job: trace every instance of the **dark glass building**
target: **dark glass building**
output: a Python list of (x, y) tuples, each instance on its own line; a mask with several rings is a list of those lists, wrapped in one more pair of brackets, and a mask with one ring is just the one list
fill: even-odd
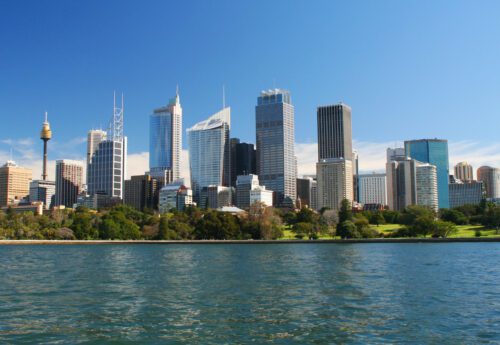
[(241, 143), (238, 138), (232, 138), (230, 142), (231, 150), (231, 185), (236, 187), (236, 182), (237, 176), (244, 175), (255, 174), (257, 173), (256, 166), (256, 153), (254, 145), (249, 143)]

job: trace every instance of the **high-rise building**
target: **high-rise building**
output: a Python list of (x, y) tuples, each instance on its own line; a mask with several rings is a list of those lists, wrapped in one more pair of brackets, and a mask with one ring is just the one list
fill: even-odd
[(437, 167), (428, 163), (422, 163), (416, 165), (416, 204), (428, 207), (436, 212), (438, 211), (438, 190), (437, 173)]
[(303, 177), (301, 178), (297, 178), (297, 196), (300, 200), (303, 207), (307, 207), (313, 209), (315, 202), (313, 199), (313, 185), (315, 185), (316, 181), (314, 181), (312, 177)]
[(455, 178), (462, 181), (463, 182), (470, 182), (474, 180), (473, 175), (473, 168), (469, 163), (465, 162), (460, 162), (456, 164), (454, 168)]
[(83, 168), (81, 162), (72, 160), (56, 160), (56, 178), (55, 185), (56, 183), (55, 196), (55, 206), (59, 206), (72, 207), (77, 201), (78, 196), (82, 188), (82, 180)]
[(259, 187), (259, 181), (258, 176), (253, 174), (248, 175), (241, 175), (237, 177), (236, 184), (236, 206), (242, 209), (246, 209), (250, 207), (251, 203), (250, 202), (250, 191), (258, 187)]
[(386, 174), (373, 173), (371, 174), (363, 174), (359, 175), (359, 188), (360, 192), (359, 197), (359, 202), (363, 204), (376, 204), (385, 205), (387, 204), (386, 187)]
[(238, 176), (243, 175), (256, 174), (256, 153), (254, 145), (249, 143), (241, 143), (238, 138), (231, 138), (230, 145), (231, 149), (231, 186), (236, 186), (236, 181)]
[(88, 137), (91, 142), (88, 142), (88, 151), (87, 156), (88, 160), (87, 173), (87, 186), (89, 195), (99, 194), (106, 195), (111, 198), (118, 198), (123, 199), (124, 195), (123, 190), (126, 173), (127, 147), (127, 138), (123, 134), (123, 97), (122, 95), (121, 107), (117, 107), (115, 98), (113, 112), (113, 116), (108, 133), (105, 135), (96, 131), (90, 131)]
[(189, 151), (189, 155), (191, 178), (191, 186), (195, 201), (199, 204), (202, 188), (212, 185), (225, 186), (229, 186), (231, 181), (230, 170), (230, 147), (229, 142), (230, 120), (230, 108), (228, 107), (223, 109), (219, 112), (211, 116), (206, 120), (198, 123), (187, 130)]
[(232, 197), (234, 193), (234, 187), (221, 186), (211, 185), (202, 188), (199, 205), (201, 209), (211, 208), (215, 209), (223, 207), (232, 205)]
[(437, 177), (439, 208), (449, 208), (449, 169), (448, 148), (448, 144), (447, 140), (437, 139), (422, 139), (420, 140), (415, 140), (405, 141), (405, 152), (407, 157), (424, 163), (428, 163), (435, 166), (437, 170)]
[(386, 152), (387, 158), (387, 163), (391, 162), (392, 161), (401, 161), (406, 159), (406, 156), (405, 149), (400, 147), (398, 148), (387, 148), (387, 154)]
[(323, 159), (318, 162), (316, 166), (317, 176), (317, 205), (318, 209), (326, 207), (334, 210), (338, 210), (341, 204), (342, 200), (346, 199), (352, 202), (353, 198), (353, 186), (352, 161), (339, 158), (332, 158), (328, 159)]
[(180, 178), (180, 161), (182, 145), (182, 108), (180, 102), (179, 93), (177, 92), (175, 97), (170, 100), (168, 105), (154, 110), (153, 114), (150, 117), (150, 153), (149, 160), (150, 174), (155, 177), (162, 177), (167, 176), (168, 180), (163, 183), (169, 183)]
[(7, 161), (7, 163), (0, 168), (0, 207), (5, 207), (19, 203), (22, 199), (27, 199), (29, 195), (29, 186), (32, 179), (32, 173), (31, 169), (20, 167), (13, 161)]
[(481, 181), (476, 181), (464, 182), (450, 175), (449, 193), (450, 195), (450, 208), (454, 208), (466, 205), (479, 205), (484, 197), (484, 183)]
[(258, 186), (250, 191), (250, 205), (252, 205), (256, 203), (261, 203), (265, 206), (269, 207), (273, 206), (273, 191), (267, 190), (265, 186)]
[(29, 198), (30, 202), (43, 202), (43, 206), (45, 210), (49, 210), (53, 206), (55, 202), (55, 181), (39, 180), (35, 180), (30, 183), (29, 190)]
[(131, 206), (138, 210), (143, 211), (144, 209), (148, 209), (152, 210), (157, 209), (159, 193), (159, 183), (156, 179), (149, 175), (145, 174), (146, 175), (131, 176), (131, 180), (125, 180), (124, 204)]
[(487, 166), (481, 166), (477, 171), (477, 180), (483, 182), (485, 190), (485, 195), (487, 199), (500, 199), (500, 169)]
[(275, 90), (262, 91), (257, 101), (256, 112), (256, 131), (257, 167), (260, 183), (264, 185), (270, 190), (275, 191), (276, 205), (289, 205), (294, 203), (296, 198), (296, 183), (297, 169), (294, 148), (294, 106), (292, 105), (290, 93), (286, 90), (274, 89)]
[(353, 162), (353, 200), (356, 202), (360, 202), (360, 187), (359, 182), (360, 184), (359, 177), (359, 159), (357, 151), (353, 151), (352, 158), (353, 156), (352, 164)]

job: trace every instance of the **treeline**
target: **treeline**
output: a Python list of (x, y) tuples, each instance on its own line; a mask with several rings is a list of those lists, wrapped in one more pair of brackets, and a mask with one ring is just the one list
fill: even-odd
[[(287, 211), (266, 207), (261, 204), (252, 205), (247, 213), (235, 215), (214, 210), (203, 210), (196, 208), (188, 208), (183, 212), (173, 210), (167, 214), (159, 215), (151, 211), (140, 212), (128, 206), (120, 205), (98, 212), (92, 211), (82, 206), (74, 210), (55, 210), (48, 215), (36, 216), (29, 212), (17, 213), (10, 208), (4, 213), (0, 211), (0, 239), (71, 239), (90, 240), (96, 239), (127, 240), (195, 240), (264, 239), (269, 240), (282, 238), (285, 231), (291, 231), (294, 237), (298, 239), (332, 238), (420, 237), (422, 236), (447, 237), (457, 232), (457, 225), (477, 224), (489, 229), (500, 229), (500, 207), (493, 204), (484, 202), (478, 206), (465, 206), (449, 210), (442, 210), (437, 214), (428, 208), (420, 206), (410, 206), (402, 212), (388, 210), (353, 212), (348, 201), (344, 199), (339, 211), (324, 209), (318, 212), (305, 208), (298, 211), (292, 210)], [(390, 232), (379, 231), (379, 226), (384, 224), (398, 224), (397, 230)], [(482, 236), (479, 230), (475, 236)]]

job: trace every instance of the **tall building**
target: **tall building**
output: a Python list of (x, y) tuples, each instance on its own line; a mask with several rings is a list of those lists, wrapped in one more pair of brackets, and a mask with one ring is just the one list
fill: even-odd
[(195, 201), (199, 204), (202, 188), (212, 185), (223, 186), (229, 186), (231, 181), (230, 171), (230, 147), (229, 143), (230, 123), (230, 108), (226, 107), (219, 112), (209, 117), (208, 119), (198, 123), (187, 130), (189, 151), (189, 155), (191, 178), (191, 186)]
[(317, 181), (314, 181), (312, 177), (303, 177), (301, 178), (297, 178), (297, 197), (301, 200), (302, 207), (307, 207), (312, 209), (315, 202), (313, 199), (313, 187)]
[(259, 181), (258, 176), (253, 174), (248, 175), (241, 175), (237, 177), (236, 186), (236, 206), (242, 209), (246, 209), (250, 207), (251, 203), (250, 202), (250, 191), (258, 187), (259, 187)]
[[(161, 177), (166, 176), (174, 181), (180, 178), (180, 161), (182, 145), (182, 110), (178, 90), (176, 96), (169, 101), (168, 105), (154, 110), (153, 114), (150, 117), (150, 139), (149, 160), (150, 174), (155, 177)], [(163, 183), (169, 183), (172, 181), (168, 180)]]
[(78, 196), (82, 188), (82, 180), (83, 168), (81, 162), (72, 160), (56, 160), (56, 171), (55, 206), (59, 206), (63, 205), (66, 207), (72, 207), (77, 201)]
[(357, 151), (353, 151), (353, 161), (352, 159), (353, 167), (353, 200), (357, 202), (360, 202), (360, 187), (359, 182), (360, 184), (359, 177), (359, 159)]
[(449, 208), (449, 169), (448, 148), (448, 144), (447, 140), (437, 139), (423, 139), (417, 140), (405, 141), (405, 152), (407, 157), (424, 163), (428, 163), (435, 166), (437, 170), (437, 179), (439, 208)]
[(483, 182), (479, 181), (464, 182), (460, 180), (455, 178), (454, 176), (450, 176), (449, 192), (450, 196), (450, 208), (453, 208), (466, 205), (479, 205), (483, 199), (484, 193), (484, 186)]
[(487, 199), (496, 199), (500, 198), (500, 169), (487, 166), (481, 166), (477, 171), (477, 180), (483, 182), (485, 190), (485, 195)]
[(30, 183), (29, 188), (29, 198), (30, 202), (43, 202), (43, 208), (47, 210), (54, 206), (55, 198), (55, 182), (53, 181), (35, 180)]
[(230, 142), (231, 158), (231, 186), (236, 186), (236, 181), (238, 176), (242, 175), (257, 174), (256, 165), (256, 153), (254, 145), (249, 143), (241, 143), (238, 138), (231, 138)]
[(432, 165), (428, 163), (424, 163), (416, 165), (416, 204), (429, 207), (436, 212), (438, 211), (438, 191), (437, 170), (436, 166)]
[(146, 175), (131, 176), (131, 180), (125, 180), (124, 204), (131, 206), (138, 210), (143, 211), (144, 209), (148, 209), (152, 210), (157, 209), (158, 205), (159, 189), (159, 182), (151, 176), (146, 174)]
[(275, 90), (262, 91), (257, 101), (256, 112), (256, 147), (257, 151), (256, 155), (257, 167), (260, 183), (264, 185), (270, 190), (274, 191), (277, 205), (293, 204), (296, 198), (296, 182), (297, 170), (294, 146), (294, 106), (292, 105), (290, 93), (286, 90), (274, 89)]
[(202, 188), (199, 204), (200, 208), (211, 208), (215, 209), (223, 207), (232, 205), (232, 197), (234, 193), (234, 188), (232, 187), (211, 185)]
[(334, 210), (338, 210), (343, 199), (346, 199), (352, 202), (353, 198), (353, 186), (352, 161), (339, 158), (332, 158), (328, 159), (323, 159), (316, 164), (317, 178), (317, 205), (318, 209), (326, 207)]
[(470, 182), (474, 180), (473, 175), (473, 168), (469, 163), (465, 162), (460, 162), (455, 165), (454, 170), (454, 174), (455, 178), (464, 182)]
[(387, 163), (388, 163), (392, 161), (401, 161), (406, 159), (406, 156), (405, 149), (400, 147), (395, 147), (397, 148), (387, 148), (387, 154), (386, 152), (387, 158)]
[(387, 205), (386, 186), (386, 174), (374, 173), (370, 174), (363, 174), (359, 175), (359, 188), (360, 192), (359, 197), (359, 202), (363, 204), (374, 204)]
[(87, 184), (88, 194), (91, 195), (97, 194), (106, 195), (111, 198), (116, 198), (123, 199), (124, 195), (123, 191), (126, 172), (127, 148), (127, 138), (123, 134), (123, 96), (122, 94), (121, 107), (117, 107), (115, 98), (112, 118), (108, 132), (105, 136), (101, 132), (95, 131), (90, 131), (88, 137), (91, 142), (88, 142), (88, 149)]
[(7, 163), (0, 168), (0, 207), (4, 207), (17, 204), (23, 199), (27, 199), (29, 195), (29, 186), (32, 179), (32, 173), (31, 169), (20, 167), (13, 161), (7, 161)]

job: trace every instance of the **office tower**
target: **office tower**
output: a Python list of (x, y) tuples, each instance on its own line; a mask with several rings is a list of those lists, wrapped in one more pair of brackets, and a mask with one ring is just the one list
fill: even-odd
[(28, 198), (29, 194), (29, 186), (32, 179), (32, 173), (31, 169), (20, 167), (13, 161), (7, 161), (6, 164), (0, 167), (0, 207), (5, 207), (17, 204), (22, 200)]
[(351, 108), (344, 104), (321, 106), (317, 108), (318, 151), (317, 178), (318, 208), (327, 207), (333, 209), (339, 209), (342, 199), (348, 199), (351, 203), (354, 199), (353, 166), (353, 162), (351, 112)]
[(458, 162), (460, 163), (456, 164), (454, 168), (455, 178), (460, 180), (464, 182), (470, 182), (474, 180), (473, 175), (473, 168), (469, 163), (465, 162)]
[(454, 208), (466, 205), (479, 205), (483, 199), (484, 193), (484, 183), (481, 181), (475, 181), (465, 182), (450, 175), (449, 193), (450, 197), (450, 208)]
[(359, 188), (360, 192), (359, 197), (359, 202), (363, 204), (374, 204), (387, 205), (386, 188), (386, 174), (374, 173), (370, 174), (363, 174), (359, 175)]
[(30, 202), (43, 202), (44, 208), (45, 210), (49, 210), (54, 205), (55, 199), (55, 182), (53, 181), (35, 180), (30, 183), (29, 188), (29, 198)]
[(477, 171), (477, 180), (483, 182), (485, 190), (485, 195), (487, 199), (496, 199), (500, 198), (500, 169), (487, 166), (481, 166)]
[(91, 130), (88, 132), (87, 139), (87, 168), (91, 161), (94, 154), (98, 148), (99, 144), (105, 140), (107, 136), (107, 132), (102, 130)]
[(302, 207), (306, 207), (314, 209), (315, 203), (313, 195), (313, 188), (317, 182), (311, 177), (303, 177), (301, 178), (297, 178), (297, 197), (301, 200)]
[(356, 202), (360, 202), (360, 198), (359, 173), (359, 160), (357, 151), (353, 151), (352, 155), (353, 159), (352, 161), (353, 165), (353, 200)]
[(52, 138), (52, 134), (48, 120), (48, 115), (46, 111), (45, 113), (45, 121), (43, 122), (42, 129), (40, 135), (40, 139), (43, 140), (43, 159), (42, 180), (46, 181), (47, 177), (47, 147), (48, 141)]
[(256, 133), (257, 167), (260, 183), (264, 185), (270, 190), (275, 191), (276, 205), (293, 205), (296, 198), (296, 183), (297, 169), (294, 148), (294, 106), (292, 105), (290, 93), (286, 90), (274, 89), (275, 90), (262, 91), (257, 101), (256, 112)]
[(195, 201), (199, 203), (202, 188), (212, 185), (223, 186), (230, 186), (230, 147), (229, 142), (230, 120), (230, 108), (228, 107), (202, 121), (187, 130), (189, 151), (189, 155), (191, 178), (191, 184)]
[(168, 105), (154, 110), (153, 114), (150, 117), (150, 139), (149, 160), (150, 174), (155, 177), (162, 177), (167, 176), (167, 180), (163, 183), (169, 183), (173, 180), (179, 179), (180, 175), (180, 160), (182, 145), (182, 110), (178, 90), (176, 96), (170, 100)]
[(314, 210), (318, 210), (318, 194), (317, 181), (314, 177), (312, 182), (311, 189), (311, 199), (310, 208)]
[(59, 206), (72, 207), (77, 202), (77, 198), (82, 188), (82, 180), (83, 168), (81, 162), (72, 160), (56, 160), (56, 178), (55, 185), (56, 183), (55, 198), (55, 206)]
[(234, 188), (225, 186), (210, 185), (202, 188), (200, 196), (199, 207), (205, 209), (210, 208), (215, 209), (223, 207), (232, 205), (232, 197), (234, 193)]
[(423, 139), (419, 140), (415, 140), (405, 141), (405, 152), (407, 157), (424, 163), (428, 163), (436, 166), (437, 172), (438, 195), (439, 203), (439, 208), (449, 208), (449, 171), (448, 148), (448, 144), (447, 140), (435, 139)]
[(238, 138), (232, 138), (230, 142), (231, 152), (231, 186), (236, 186), (236, 181), (238, 176), (242, 175), (257, 174), (256, 165), (256, 153), (254, 145), (249, 143), (241, 143)]
[(269, 207), (273, 206), (273, 201), (274, 197), (273, 195), (273, 191), (267, 190), (265, 186), (260, 186), (256, 187), (250, 191), (250, 204), (261, 203), (265, 206)]
[(158, 203), (159, 183), (156, 179), (149, 175), (145, 174), (145, 175), (132, 176), (130, 180), (125, 180), (124, 204), (129, 205), (140, 211), (144, 211), (144, 209), (148, 209), (152, 210), (157, 209)]
[(386, 157), (387, 155), (387, 163), (391, 162), (392, 161), (401, 161), (406, 159), (406, 155), (405, 150), (404, 148), (387, 148)]
[(248, 175), (238, 175), (236, 182), (236, 206), (242, 209), (246, 209), (250, 207), (251, 203), (250, 202), (250, 191), (258, 187), (259, 187), (259, 181), (258, 176), (253, 174)]
[(326, 207), (334, 210), (338, 210), (343, 199), (346, 199), (352, 202), (353, 198), (353, 185), (352, 162), (349, 160), (338, 158), (332, 158), (328, 159), (323, 159), (316, 164), (317, 178), (318, 209)]
[[(115, 97), (114, 100), (113, 115), (107, 135), (98, 134), (94, 131), (89, 131), (89, 138), (93, 141), (88, 143), (87, 189), (89, 195), (99, 194), (104, 195), (110, 198), (116, 198), (123, 199), (124, 180), (126, 175), (127, 139), (123, 133), (123, 96), (122, 94), (121, 107), (117, 107)], [(99, 138), (102, 141), (98, 142)]]
[(418, 205), (427, 206), (436, 211), (438, 206), (437, 170), (434, 166), (411, 159), (403, 159), (405, 160), (391, 161), (386, 164), (386, 175), (388, 207), (392, 210), (403, 211), (407, 206), (414, 205)]

